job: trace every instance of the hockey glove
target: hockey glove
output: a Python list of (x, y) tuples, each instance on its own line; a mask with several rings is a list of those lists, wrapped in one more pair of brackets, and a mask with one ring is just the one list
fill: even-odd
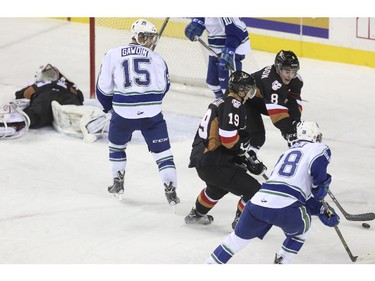
[(257, 158), (256, 153), (252, 150), (248, 150), (250, 151), (243, 153), (245, 154), (239, 154), (236, 158), (235, 156), (234, 162), (239, 165), (244, 167), (245, 168), (251, 173), (255, 175), (259, 175), (261, 174), (267, 169), (265, 165)]
[(221, 54), (218, 65), (222, 70), (234, 70), (234, 63), (235, 49), (227, 47), (224, 47)]
[(186, 26), (185, 31), (185, 35), (188, 39), (192, 41), (196, 41), (198, 36), (199, 37), (200, 37), (205, 29), (204, 18), (193, 18), (191, 22)]
[(251, 150), (248, 150), (250, 151), (246, 154), (247, 158), (247, 163), (246, 165), (249, 172), (255, 175), (259, 175), (261, 174), (267, 169), (265, 165), (258, 159), (256, 154), (255, 151)]
[(330, 184), (332, 180), (331, 175), (327, 173), (327, 176), (325, 181), (321, 184), (317, 186), (313, 186), (311, 191), (315, 199), (320, 200), (324, 199), (324, 198), (327, 194), (329, 187)]
[(318, 216), (324, 225), (331, 227), (337, 226), (340, 222), (340, 217), (336, 214), (334, 209), (330, 206), (329, 206), (327, 202), (327, 206), (329, 207), (329, 210), (326, 210), (323, 205), (321, 208), (320, 213)]
[(239, 149), (238, 147), (237, 154), (240, 156), (244, 156), (247, 152), (250, 146), (250, 139), (248, 138), (243, 138), (240, 144), (239, 145)]
[(297, 140), (297, 134), (295, 133), (291, 133), (287, 134), (284, 134), (283, 136), (286, 141), (287, 141), (288, 147), (291, 147)]
[(296, 126), (301, 122), (294, 120), (296, 121), (292, 121), (292, 127), (289, 133), (282, 134), (282, 135), (287, 142), (289, 148), (290, 147), (297, 141), (297, 139)]

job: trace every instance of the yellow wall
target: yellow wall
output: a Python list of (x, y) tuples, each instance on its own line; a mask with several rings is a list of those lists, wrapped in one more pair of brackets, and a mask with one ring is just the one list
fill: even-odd
[(260, 50), (274, 53), (279, 51), (280, 48), (293, 50), (297, 56), (328, 61), (346, 63), (371, 67), (375, 68), (375, 52), (366, 51), (323, 44), (299, 41), (267, 36), (256, 34), (250, 34), (251, 42), (253, 50)]
[[(375, 52), (366, 51), (330, 45), (294, 40), (262, 35), (256, 34), (250, 34), (252, 49), (257, 50), (275, 53), (282, 49), (292, 49), (298, 56), (303, 57), (328, 61), (346, 63), (371, 67), (375, 68)], [(162, 36), (166, 36), (178, 38), (185, 38), (184, 33), (185, 24), (171, 21), (167, 26)], [(119, 28), (130, 28), (130, 23), (139, 18), (132, 18), (132, 20), (126, 17), (126, 22), (124, 21), (124, 26), (120, 26)], [(89, 23), (89, 18), (70, 18), (72, 22)], [(147, 18), (145, 19), (152, 19), (153, 23), (158, 27), (162, 26), (163, 19)], [(315, 21), (313, 25), (319, 25), (326, 26), (327, 23), (322, 18), (321, 22)], [(68, 18), (58, 18), (65, 20)]]

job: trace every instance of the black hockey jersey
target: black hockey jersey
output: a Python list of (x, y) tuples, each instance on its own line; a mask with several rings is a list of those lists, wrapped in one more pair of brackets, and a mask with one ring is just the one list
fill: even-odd
[(251, 75), (255, 78), (257, 87), (257, 95), (252, 99), (247, 100), (246, 105), (251, 107), (255, 105), (261, 113), (270, 117), (274, 125), (280, 130), (283, 135), (291, 133), (295, 130), (292, 124), (293, 121), (300, 121), (302, 108), (301, 90), (303, 86), (303, 79), (298, 75), (292, 79), (288, 85), (285, 85), (277, 73), (274, 65), (270, 65), (252, 74)]
[(208, 106), (208, 109), (199, 126), (192, 146), (192, 150), (190, 158), (190, 163), (189, 167), (221, 165), (220, 166), (230, 165), (234, 157), (238, 154), (240, 145), (247, 138), (241, 134), (244, 132), (246, 124), (246, 111), (240, 100), (236, 99), (232, 93), (227, 96), (216, 100)]
[(15, 93), (16, 99), (24, 99), (22, 98), (30, 99), (30, 105), (23, 110), (30, 117), (30, 128), (40, 128), (45, 126), (52, 125), (53, 117), (51, 102), (54, 100), (58, 102), (62, 105), (68, 104), (79, 105), (83, 105), (84, 97), (81, 91), (77, 88), (75, 84), (66, 79), (65, 77), (61, 76), (59, 80), (55, 81), (39, 81), (20, 90)]

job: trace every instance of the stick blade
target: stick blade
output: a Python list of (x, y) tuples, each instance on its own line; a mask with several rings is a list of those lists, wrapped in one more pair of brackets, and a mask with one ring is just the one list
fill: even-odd
[(345, 218), (350, 221), (371, 221), (375, 219), (375, 213), (366, 213), (362, 214), (358, 214), (354, 215), (349, 214), (345, 215)]
[(359, 256), (350, 256), (352, 262), (356, 262), (356, 261), (358, 257)]

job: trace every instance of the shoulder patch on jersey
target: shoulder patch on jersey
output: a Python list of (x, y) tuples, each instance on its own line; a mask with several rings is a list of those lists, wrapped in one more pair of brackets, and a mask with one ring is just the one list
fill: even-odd
[(275, 80), (272, 84), (272, 88), (275, 92), (276, 91), (282, 87), (282, 84), (277, 80)]
[(217, 99), (216, 100), (212, 102), (212, 104), (218, 107), (220, 104), (224, 102), (225, 101), (221, 98)]
[(232, 103), (235, 108), (239, 108), (241, 106), (241, 102), (235, 99), (234, 100), (233, 98)]

